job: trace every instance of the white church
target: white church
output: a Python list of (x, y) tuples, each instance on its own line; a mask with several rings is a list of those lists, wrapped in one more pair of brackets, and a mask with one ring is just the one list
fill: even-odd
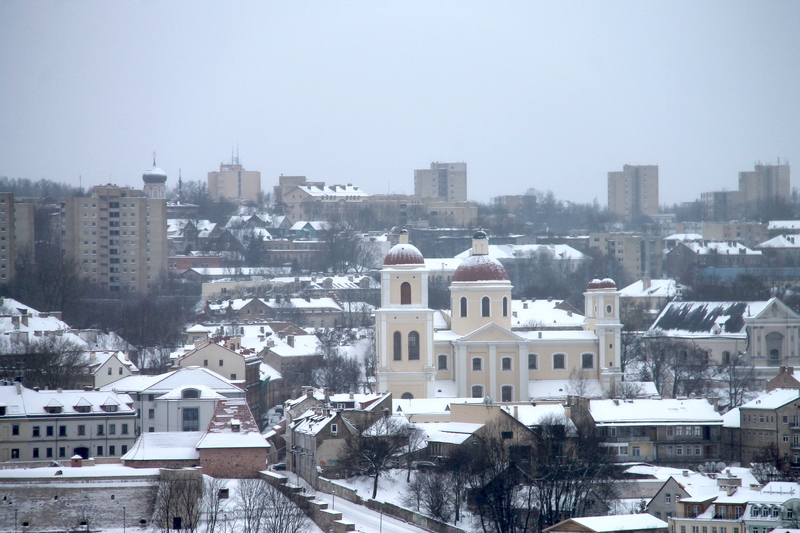
[(570, 394), (599, 396), (611, 390), (621, 381), (620, 348), (619, 292), (611, 279), (592, 280), (585, 293), (585, 319), (581, 330), (557, 330), (542, 328), (512, 332), (512, 286), (505, 268), (488, 254), (488, 238), (482, 230), (473, 236), (472, 253), (455, 271), (450, 287), (452, 312), (431, 310), (428, 306), (428, 272), (421, 252), (408, 242), (407, 232), (402, 231), (400, 241), (385, 257), (381, 274), (381, 307), (376, 311), (377, 391), (393, 393), (394, 398), (409, 399), (444, 397), (490, 398), (495, 401), (510, 402), (564, 398)]

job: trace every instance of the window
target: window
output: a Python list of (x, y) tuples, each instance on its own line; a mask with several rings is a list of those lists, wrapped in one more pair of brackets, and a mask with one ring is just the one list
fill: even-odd
[(409, 282), (403, 282), (400, 287), (401, 297), (401, 304), (411, 304), (411, 286)]
[(501, 402), (509, 402), (513, 401), (513, 386), (509, 385), (505, 385), (501, 387)]
[(230, 376), (231, 381), (232, 380), (236, 380), (237, 379), (237, 375), (236, 373), (232, 373)]
[(636, 456), (636, 457), (640, 456), (640, 447), (638, 446), (633, 446), (632, 449), (632, 456)]
[(393, 360), (398, 361), (402, 360), (402, 336), (400, 332), (396, 331), (393, 335)]
[(99, 436), (104, 435), (104, 427), (102, 424), (98, 424), (97, 427), (97, 435)]
[(225, 365), (223, 365), (224, 361), (225, 360), (220, 359), (219, 361), (219, 365), (217, 366), (221, 367)]
[(18, 424), (14, 424), (13, 426), (12, 424), (12, 435), (19, 435), (20, 433), (20, 427)]
[(32, 451), (32, 458), (38, 458), (40, 457), (39, 452), (39, 448), (33, 448)]
[(667, 445), (666, 448), (666, 452), (668, 456), (670, 456), (674, 455), (674, 447), (671, 445)]
[(475, 371), (482, 371), (482, 358), (478, 357), (474, 357), (473, 359), (472, 357), (472, 370)]
[(182, 398), (187, 399), (196, 399), (200, 397), (199, 391), (196, 389), (184, 389), (182, 392)]
[(66, 457), (66, 448), (64, 447), (59, 447), (59, 457), (64, 458), (62, 457)]
[(85, 434), (85, 425), (78, 425), (77, 428), (77, 434), (80, 436), (84, 436)]
[(109, 376), (112, 375), (113, 370), (110, 366), (108, 369), (108, 374)]
[(666, 429), (666, 433), (668, 437), (672, 437), (673, 435), (673, 427), (667, 427)]
[(128, 452), (128, 446), (126, 445), (122, 445), (121, 448), (121, 454), (124, 455)]
[(62, 436), (67, 436), (67, 427), (62, 425), (63, 426), (59, 426), (59, 436), (64, 437)]
[(19, 455), (20, 451), (19, 449), (11, 449), (11, 458), (14, 459), (19, 459)]
[(204, 367), (208, 367), (208, 360), (204, 360), (203, 365)]
[(502, 304), (502, 314), (503, 318), (508, 316), (508, 299), (507, 297), (503, 297)]
[(408, 334), (408, 360), (420, 360), (420, 343), (419, 332), (413, 331)]
[(460, 316), (463, 317), (467, 317), (467, 298), (463, 296), (460, 300)]
[(442, 354), (437, 356), (438, 364), (438, 370), (447, 370), (447, 355)]
[(531, 370), (536, 370), (538, 367), (538, 355), (534, 353), (530, 353), (529, 355), (528, 353), (528, 369)]
[(676, 447), (676, 453), (678, 456), (682, 456), (683, 454), (683, 446), (679, 445), (677, 446)]
[(481, 385), (473, 385), (471, 389), (473, 399), (474, 398), (480, 398), (484, 397), (483, 390), (483, 386)]
[(40, 427), (38, 426), (33, 426), (32, 429), (32, 437), (39, 437), (40, 435)]
[(116, 424), (109, 424), (109, 434), (111, 435), (115, 435), (116, 433)]
[(553, 370), (566, 370), (565, 358), (565, 354), (558, 353), (553, 355), (553, 367), (552, 365)]
[(50, 437), (54, 436), (54, 426), (46, 426), (46, 436)]
[(127, 435), (129, 431), (128, 428), (128, 424), (122, 424), (121, 429), (121, 434), (126, 435)]
[(490, 301), (489, 297), (483, 297), (481, 301), (481, 316), (484, 317), (490, 317)]
[(333, 423), (332, 425), (331, 423), (331, 434), (335, 436), (338, 435), (338, 424)]
[(103, 451), (104, 452), (103, 446), (97, 446), (97, 456), (102, 456), (104, 455)]
[(47, 449), (46, 447), (46, 457), (48, 458), (52, 458), (53, 456), (53, 449), (52, 447), (48, 447)]
[(590, 369), (594, 368), (594, 358), (593, 354), (589, 353), (585, 353), (583, 354), (582, 355), (582, 368), (585, 369)]
[(148, 412), (148, 419), (154, 419), (155, 417), (155, 409), (149, 409)]
[(182, 412), (182, 431), (199, 431), (199, 408), (184, 408)]
[(683, 426), (677, 426), (676, 429), (676, 435), (679, 436), (683, 436)]
[(501, 367), (502, 371), (512, 371), (512, 358), (510, 357), (503, 357), (501, 361)]
[(667, 493), (665, 495), (665, 504), (671, 504), (671, 494)]

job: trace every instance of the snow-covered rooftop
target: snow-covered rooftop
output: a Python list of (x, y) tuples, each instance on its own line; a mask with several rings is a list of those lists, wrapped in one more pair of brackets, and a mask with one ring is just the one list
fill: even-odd
[(650, 529), (666, 529), (668, 524), (652, 515), (645, 513), (640, 514), (619, 515), (573, 518), (569, 520), (591, 531), (599, 533), (607, 532), (636, 530), (638, 531)]
[(109, 412), (103, 406), (117, 406), (114, 415), (124, 414), (133, 415), (136, 410), (132, 407), (133, 401), (129, 395), (106, 391), (60, 390), (33, 390), (16, 383), (0, 386), (0, 405), (6, 406), (6, 416), (20, 416), (43, 415), (47, 414), (46, 407), (61, 407), (62, 411), (59, 416), (86, 416), (85, 412), (79, 412), (76, 407), (82, 410), (89, 409), (88, 413), (104, 413)]
[(645, 280), (639, 280), (620, 290), (620, 297), (635, 297), (672, 298), (676, 295), (677, 285), (674, 279), (651, 279), (648, 286)]
[(740, 409), (758, 409), (773, 410), (793, 401), (797, 401), (800, 406), (800, 391), (793, 389), (776, 389), (740, 406)]
[(664, 425), (684, 422), (689, 423), (701, 423), (705, 425), (722, 425), (722, 417), (706, 399), (662, 399), (658, 400), (646, 399), (634, 399), (632, 400), (591, 400), (589, 409), (592, 417), (598, 426), (607, 425)]

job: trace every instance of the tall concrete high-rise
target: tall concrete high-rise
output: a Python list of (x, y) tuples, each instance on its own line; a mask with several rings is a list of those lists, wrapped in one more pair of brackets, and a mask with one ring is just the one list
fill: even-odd
[(608, 172), (608, 201), (609, 211), (630, 220), (641, 215), (657, 214), (659, 209), (658, 165), (624, 165), (623, 171)]
[(13, 279), (15, 272), (15, 223), (14, 194), (9, 192), (0, 193), (0, 285), (7, 283)]
[(215, 202), (223, 199), (255, 202), (259, 201), (261, 190), (261, 173), (257, 171), (246, 171), (240, 163), (238, 156), (231, 158), (231, 164), (220, 163), (220, 171), (208, 172), (208, 189), (211, 197)]
[[(79, 263), (82, 276), (110, 291), (145, 292), (167, 272), (167, 227), (166, 198), (148, 198), (142, 190), (109, 184), (93, 187), (90, 197), (67, 198), (61, 201), (61, 244), (63, 251)], [(145, 189), (151, 194), (158, 195), (159, 183), (162, 188), (167, 175), (154, 166), (144, 173)]]
[(450, 202), (467, 202), (467, 163), (443, 163), (433, 162), (430, 169), (414, 170), (414, 192), (415, 196), (443, 198)]
[(759, 163), (755, 165), (754, 171), (744, 171), (739, 173), (739, 191), (746, 206), (753, 208), (761, 202), (769, 200), (789, 200), (791, 194), (790, 177), (790, 168), (788, 164), (764, 165)]

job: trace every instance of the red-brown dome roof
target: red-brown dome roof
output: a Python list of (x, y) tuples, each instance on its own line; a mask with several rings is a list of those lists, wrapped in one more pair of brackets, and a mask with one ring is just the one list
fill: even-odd
[(401, 243), (394, 246), (385, 257), (383, 264), (384, 266), (401, 265), (424, 265), (424, 258), (420, 251), (413, 245), (405, 243)]
[(499, 261), (487, 255), (472, 255), (463, 261), (454, 274), (452, 281), (457, 282), (490, 281), (496, 281), (509, 280), (508, 273)]
[(591, 290), (592, 289), (616, 289), (616, 285), (614, 281), (609, 278), (602, 279), (604, 280), (594, 279), (588, 283), (587, 289)]

